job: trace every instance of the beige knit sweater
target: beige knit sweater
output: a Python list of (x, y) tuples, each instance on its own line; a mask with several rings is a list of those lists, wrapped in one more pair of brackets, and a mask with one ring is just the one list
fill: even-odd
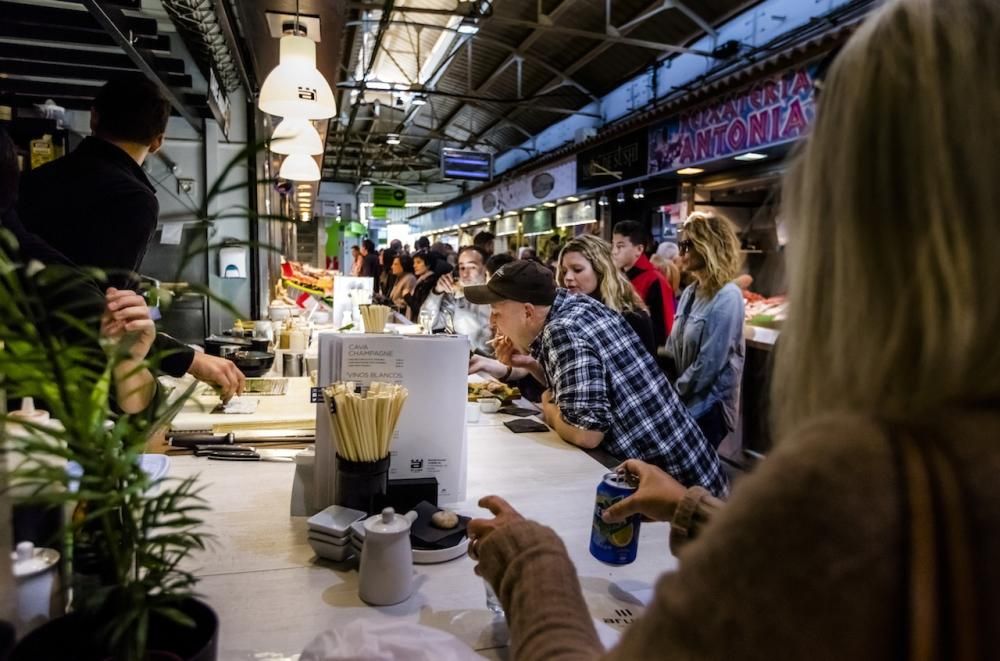
[[(904, 618), (899, 485), (887, 441), (880, 428), (866, 419), (845, 417), (812, 422), (776, 451), (752, 474), (739, 483), (732, 497), (679, 553), (680, 570), (660, 577), (648, 612), (631, 626), (615, 649), (603, 652), (587, 612), (573, 566), (559, 537), (550, 529), (533, 522), (515, 523), (492, 534), (480, 544), (481, 572), (495, 586), (509, 618), (513, 658), (519, 661), (597, 659), (794, 659), (852, 661), (898, 659)], [(954, 454), (966, 489), (969, 521), (975, 545), (980, 637), (984, 658), (1000, 658), (1000, 413), (996, 409), (930, 416), (935, 422), (924, 427)]]

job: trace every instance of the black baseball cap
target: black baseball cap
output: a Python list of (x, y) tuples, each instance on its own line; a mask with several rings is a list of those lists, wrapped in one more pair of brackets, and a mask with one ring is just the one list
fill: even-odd
[(556, 287), (552, 271), (538, 262), (527, 260), (516, 260), (499, 267), (485, 285), (465, 286), (464, 291), (465, 296), (472, 304), (490, 304), (506, 300), (510, 300), (538, 305), (549, 306), (555, 301)]

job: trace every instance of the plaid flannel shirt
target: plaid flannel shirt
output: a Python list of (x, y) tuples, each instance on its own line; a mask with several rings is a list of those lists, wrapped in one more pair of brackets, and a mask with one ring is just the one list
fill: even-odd
[(588, 296), (571, 294), (559, 288), (542, 332), (532, 345), (531, 351), (544, 370), (555, 401), (564, 420), (579, 428), (604, 432), (602, 447), (619, 458), (638, 458), (658, 466), (686, 486), (701, 486), (720, 498), (727, 494), (728, 483), (717, 456), (653, 358), (621, 315)]

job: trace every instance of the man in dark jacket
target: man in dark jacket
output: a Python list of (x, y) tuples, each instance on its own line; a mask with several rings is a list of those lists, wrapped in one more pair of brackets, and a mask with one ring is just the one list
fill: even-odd
[(360, 275), (363, 277), (371, 277), (375, 279), (377, 283), (380, 273), (380, 268), (379, 261), (374, 242), (369, 239), (365, 239), (362, 243), (361, 251), (362, 259), (362, 265)]
[[(92, 136), (87, 138), (71, 153), (25, 174), (21, 182), (17, 211), (25, 230), (64, 257), (72, 265), (100, 267), (108, 274), (108, 285), (121, 289), (136, 289), (136, 275), (156, 227), (159, 207), (154, 188), (141, 166), (147, 157), (157, 151), (163, 143), (170, 107), (154, 83), (142, 76), (127, 76), (109, 81), (99, 90), (91, 111)], [(172, 376), (180, 376), (187, 372), (199, 379), (222, 386), (224, 399), (242, 390), (244, 378), (233, 362), (197, 353), (167, 335), (159, 334), (156, 347), (162, 354), (161, 369)]]

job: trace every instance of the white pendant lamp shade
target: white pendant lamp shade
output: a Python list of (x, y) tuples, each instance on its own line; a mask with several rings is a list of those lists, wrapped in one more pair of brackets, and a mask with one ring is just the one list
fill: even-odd
[(287, 156), (282, 163), (279, 172), (279, 177), (287, 180), (298, 181), (318, 181), (321, 177), (319, 167), (315, 159), (311, 156), (305, 154), (296, 153)]
[(285, 118), (276, 126), (271, 139), (270, 150), (275, 153), (282, 154), (297, 154), (318, 155), (323, 153), (323, 143), (318, 132), (309, 120), (296, 118)]
[(287, 35), (280, 39), (279, 65), (269, 73), (262, 86), (258, 106), (264, 112), (285, 118), (316, 119), (331, 118), (336, 112), (336, 103), (330, 86), (316, 67), (316, 43), (306, 37)]

